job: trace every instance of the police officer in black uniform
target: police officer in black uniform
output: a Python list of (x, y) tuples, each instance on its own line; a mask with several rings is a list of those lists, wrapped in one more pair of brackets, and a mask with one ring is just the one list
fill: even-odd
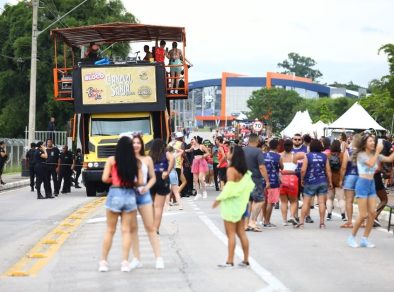
[(72, 152), (68, 150), (68, 146), (64, 144), (63, 149), (63, 150), (59, 157), (59, 188), (60, 188), (62, 180), (64, 180), (63, 186), (61, 192), (62, 194), (71, 192), (71, 181), (72, 169), (74, 162), (74, 156)]
[(56, 197), (59, 193), (60, 186), (58, 180), (58, 176), (57, 169), (60, 152), (58, 148), (53, 145), (53, 141), (52, 138), (48, 138), (46, 144), (47, 142), (47, 151), (48, 157), (46, 163), (47, 163), (46, 168), (46, 173), (48, 181), (50, 182), (52, 176), (53, 185), (54, 185), (53, 191), (54, 189), (54, 194)]
[(36, 151), (36, 145), (35, 143), (31, 143), (30, 145), (31, 147), (26, 154), (26, 162), (28, 169), (29, 167), (30, 181), (31, 191), (34, 192), (35, 178), (35, 167), (36, 159), (35, 155)]
[[(46, 148), (41, 141), (37, 143), (37, 149), (35, 152), (35, 165), (36, 181), (37, 195), (37, 199), (46, 199), (50, 198), (50, 199), (54, 198), (51, 193), (50, 180), (49, 182), (48, 177), (46, 174), (46, 160), (48, 157), (47, 153)], [(44, 188), (46, 196), (42, 196), (41, 191), (41, 184), (44, 183)]]
[(78, 181), (81, 174), (82, 164), (83, 166), (83, 160), (82, 153), (80, 148), (77, 148), (75, 158), (74, 169), (76, 173), (74, 181), (75, 188), (81, 188)]

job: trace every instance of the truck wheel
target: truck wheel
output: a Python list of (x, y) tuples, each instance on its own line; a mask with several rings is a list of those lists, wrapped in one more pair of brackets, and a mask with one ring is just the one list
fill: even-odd
[(89, 197), (95, 197), (96, 195), (96, 190), (97, 188), (96, 183), (92, 182), (87, 182), (85, 186), (86, 186), (86, 195)]

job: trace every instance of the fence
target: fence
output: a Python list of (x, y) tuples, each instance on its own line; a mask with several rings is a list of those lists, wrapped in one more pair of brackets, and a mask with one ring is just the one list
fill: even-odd
[[(36, 142), (41, 141), (45, 142), (49, 137), (53, 139), (54, 143), (59, 146), (60, 145), (66, 145), (68, 144), (67, 137), (67, 131), (35, 131), (35, 135), (34, 140)], [(25, 144), (27, 147), (28, 139), (28, 131), (26, 127), (25, 134)]]
[(4, 167), (4, 171), (8, 170), (7, 169), (11, 170), (20, 171), (20, 168), (22, 161), (25, 157), (26, 150), (25, 145), (25, 140), (23, 139), (0, 138), (0, 141), (4, 141), (6, 146), (6, 151), (8, 155), (8, 159)]

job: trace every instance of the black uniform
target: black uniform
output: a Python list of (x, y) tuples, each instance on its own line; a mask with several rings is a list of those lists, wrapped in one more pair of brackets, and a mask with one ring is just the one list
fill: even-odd
[[(4, 166), (7, 159), (7, 156), (2, 157), (0, 154), (0, 176), (2, 175)], [(0, 153), (5, 153), (5, 149), (4, 151), (3, 147), (0, 147)]]
[(83, 158), (81, 153), (77, 153), (75, 157), (75, 170), (76, 174), (75, 176), (74, 183), (76, 188), (79, 188), (79, 183), (78, 181), (81, 174), (81, 171), (83, 163)]
[(46, 161), (47, 165), (46, 166), (46, 173), (48, 181), (50, 182), (51, 178), (52, 177), (54, 188), (54, 195), (58, 195), (59, 193), (60, 186), (58, 180), (58, 175), (56, 171), (57, 166), (60, 153), (59, 149), (56, 147), (49, 148), (47, 148), (47, 151), (48, 157)]
[(29, 171), (30, 177), (30, 181), (31, 191), (34, 191), (35, 175), (35, 169), (36, 159), (35, 155), (37, 150), (38, 149), (32, 148), (26, 153), (26, 158), (28, 162)]
[(62, 180), (64, 180), (64, 181), (62, 189), (62, 193), (69, 193), (71, 190), (71, 178), (72, 172), (71, 168), (73, 163), (74, 157), (73, 153), (71, 151), (67, 151), (66, 153), (62, 152), (59, 157), (60, 161), (59, 178), (58, 183), (59, 181), (59, 188), (60, 188)]
[(43, 198), (42, 194), (41, 193), (41, 184), (44, 183), (44, 188), (46, 196), (46, 198), (53, 198), (51, 192), (50, 182), (46, 174), (46, 159), (41, 157), (41, 155), (45, 153), (45, 152), (40, 149), (38, 149), (35, 153), (35, 163), (36, 183), (37, 193), (38, 199)]

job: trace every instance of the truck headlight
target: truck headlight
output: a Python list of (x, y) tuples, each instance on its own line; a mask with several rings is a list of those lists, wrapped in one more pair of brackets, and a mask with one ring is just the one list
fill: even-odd
[(89, 162), (88, 165), (89, 168), (92, 168), (93, 167), (93, 163), (91, 162)]
[(96, 162), (93, 164), (96, 169), (99, 165), (99, 164), (100, 163)]

